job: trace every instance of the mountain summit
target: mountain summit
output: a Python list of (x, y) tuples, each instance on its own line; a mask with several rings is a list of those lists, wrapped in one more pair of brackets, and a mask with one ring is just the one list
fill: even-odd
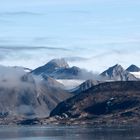
[(65, 68), (69, 68), (69, 66), (65, 60), (63, 59), (54, 59), (50, 61), (46, 64), (40, 67), (39, 67), (32, 71), (32, 73), (37, 75), (46, 74), (50, 74), (59, 69)]
[(52, 60), (46, 64), (49, 65), (53, 66), (57, 68), (69, 68), (69, 66), (67, 62), (66, 63), (65, 59), (54, 59)]
[(127, 68), (126, 71), (131, 72), (140, 72), (140, 68), (137, 66), (132, 64), (132, 65)]
[(108, 80), (123, 81), (132, 81), (139, 80), (137, 78), (127, 71), (125, 70), (124, 69), (121, 65), (117, 64), (116, 65), (111, 67), (99, 75), (102, 77)]
[(71, 67), (69, 67), (69, 66), (65, 60), (63, 59), (54, 59), (50, 61), (45, 65), (35, 69), (31, 72), (36, 75), (42, 75), (40, 76), (46, 75), (53, 78), (58, 79), (80, 79), (85, 80), (86, 78), (86, 80), (92, 77), (93, 77), (93, 73), (91, 72), (89, 72), (85, 70), (75, 66)]

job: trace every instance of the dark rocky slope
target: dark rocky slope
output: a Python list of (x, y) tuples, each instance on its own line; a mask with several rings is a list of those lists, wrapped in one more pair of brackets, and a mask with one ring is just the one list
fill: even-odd
[(124, 82), (119, 81), (121, 82), (113, 82), (103, 83), (93, 87), (86, 91), (71, 98), (66, 100), (66, 101), (60, 103), (50, 114), (52, 122), (58, 123), (73, 124), (105, 124), (103, 123), (111, 124), (115, 123), (116, 124), (123, 124), (135, 123), (139, 122), (140, 124), (140, 82), (138, 81), (128, 81)]

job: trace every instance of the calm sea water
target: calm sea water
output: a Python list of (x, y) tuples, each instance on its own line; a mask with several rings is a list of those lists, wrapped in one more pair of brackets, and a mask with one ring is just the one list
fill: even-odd
[(26, 127), (17, 127), (1, 126), (0, 129), (0, 140), (140, 140), (140, 127), (129, 127), (131, 126), (123, 127), (95, 127), (69, 126), (49, 126), (45, 127), (40, 126)]

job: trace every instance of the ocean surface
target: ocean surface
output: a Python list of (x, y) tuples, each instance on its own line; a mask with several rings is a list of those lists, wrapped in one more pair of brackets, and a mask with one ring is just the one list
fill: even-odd
[(75, 126), (25, 126), (18, 126), (20, 127), (14, 126), (1, 126), (0, 129), (0, 140), (140, 140), (140, 127), (125, 126), (121, 127), (93, 127)]

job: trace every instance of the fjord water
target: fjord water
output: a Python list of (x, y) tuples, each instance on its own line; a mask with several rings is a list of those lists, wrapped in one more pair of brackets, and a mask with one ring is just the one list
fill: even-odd
[(22, 127), (1, 126), (0, 129), (0, 140), (136, 140), (140, 139), (140, 127), (133, 127), (129, 126), (121, 127), (92, 127), (74, 126), (35, 126), (29, 127), (31, 126), (26, 127), (20, 126)]

